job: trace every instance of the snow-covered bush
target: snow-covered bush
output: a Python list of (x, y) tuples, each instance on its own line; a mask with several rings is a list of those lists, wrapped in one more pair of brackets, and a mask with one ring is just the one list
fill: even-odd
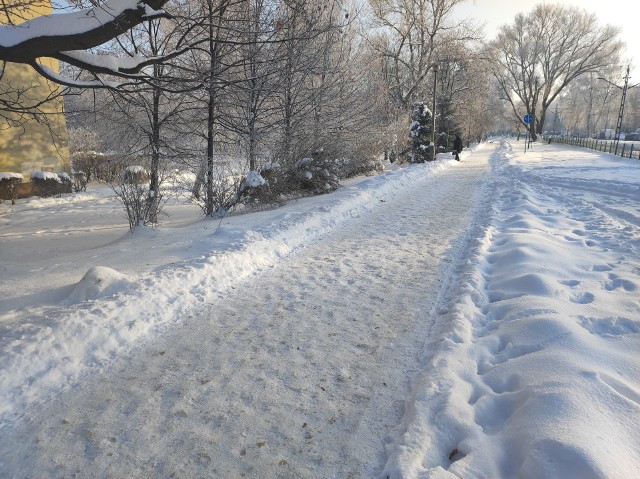
[(370, 159), (372, 158), (364, 159), (340, 158), (334, 160), (340, 173), (340, 179), (348, 178), (360, 175), (370, 175), (384, 171), (384, 165), (380, 160)]
[(266, 180), (256, 171), (250, 171), (245, 180), (245, 186), (252, 188), (256, 188), (262, 186), (266, 184)]
[(276, 162), (268, 163), (259, 173), (264, 183), (256, 187), (251, 187), (244, 185), (242, 192), (242, 199), (243, 203), (255, 206), (275, 204), (280, 202), (287, 198), (308, 194), (313, 189), (308, 186), (314, 181), (313, 174), (309, 169), (313, 158), (305, 158), (292, 165), (284, 166)]
[(137, 226), (153, 224), (157, 223), (157, 219), (162, 213), (162, 209), (167, 200), (163, 197), (161, 186), (166, 177), (162, 171), (159, 179), (157, 192), (150, 189), (149, 175), (146, 169), (140, 166), (134, 165), (121, 169), (113, 175), (110, 181), (106, 182), (120, 200), (128, 218), (131, 231)]
[(343, 164), (341, 161), (336, 161), (329, 158), (321, 152), (317, 152), (315, 157), (307, 157), (302, 159), (297, 162), (292, 172), (300, 184), (301, 189), (310, 191), (317, 194), (333, 191), (339, 188)]
[(341, 180), (355, 176), (384, 170), (383, 164), (379, 161), (357, 156), (351, 158), (337, 155), (336, 152), (331, 152), (323, 150), (317, 150), (312, 157), (304, 158), (296, 163), (293, 173), (299, 182), (302, 190), (310, 191), (317, 194), (333, 191), (339, 188)]
[(15, 201), (17, 198), (17, 194), (18, 188), (22, 181), (23, 175), (18, 173), (6, 172), (0, 172), (0, 203), (6, 200), (11, 200), (12, 205), (15, 205)]
[(148, 171), (150, 170), (150, 159), (147, 155), (141, 154), (135, 155), (111, 153), (107, 154), (92, 151), (75, 153), (79, 157), (78, 161), (72, 161), (73, 171), (83, 171), (87, 176), (87, 182), (95, 180), (106, 183), (117, 181), (123, 171), (132, 165), (143, 165), (140, 167)]
[(94, 151), (76, 151), (71, 156), (71, 164), (74, 172), (83, 172), (85, 175), (87, 183), (94, 179), (99, 179), (100, 175), (101, 169), (105, 169), (103, 163), (106, 163), (107, 157), (105, 154)]
[(194, 200), (202, 209), (206, 216), (208, 210), (212, 212), (211, 216), (221, 218), (237, 207), (241, 196), (242, 187), (246, 177), (228, 161), (214, 162), (211, 172), (212, 178), (211, 177), (210, 188), (207, 184), (207, 172), (203, 169), (196, 175), (194, 183), (190, 189), (193, 193)]
[(364, 159), (355, 159), (331, 155), (322, 150), (318, 150), (311, 156), (305, 156), (289, 166), (283, 166), (276, 162), (268, 162), (252, 178), (261, 178), (256, 184), (252, 184), (249, 177), (243, 184), (241, 199), (244, 204), (261, 205), (278, 203), (284, 199), (297, 196), (312, 194), (322, 194), (334, 191), (339, 188), (341, 179), (384, 170), (383, 164), (379, 161)]
[(109, 183), (113, 181), (117, 181), (117, 177), (121, 176), (123, 170), (126, 166), (126, 161), (120, 156), (105, 155), (97, 157), (95, 167), (95, 175), (94, 179), (102, 182)]
[(281, 197), (291, 190), (291, 186), (287, 186), (290, 181), (286, 169), (281, 168), (280, 164), (273, 162), (267, 162), (260, 171), (249, 172), (247, 178), (241, 186), (240, 201), (244, 204), (249, 206), (270, 205), (278, 202)]
[(239, 202), (248, 206), (254, 206), (271, 204), (278, 198), (275, 198), (269, 182), (266, 178), (270, 178), (270, 173), (272, 169), (272, 165), (268, 165), (262, 172), (254, 171), (250, 171), (240, 185), (239, 194)]
[(62, 194), (67, 193), (71, 193), (71, 180), (67, 173), (57, 173), (42, 171), (31, 173), (32, 191), (35, 196), (44, 197), (60, 196)]

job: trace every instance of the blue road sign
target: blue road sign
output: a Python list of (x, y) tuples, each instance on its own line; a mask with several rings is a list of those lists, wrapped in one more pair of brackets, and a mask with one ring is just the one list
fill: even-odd
[(532, 123), (535, 119), (535, 116), (531, 114), (525, 114), (523, 118), (524, 123), (528, 124)]

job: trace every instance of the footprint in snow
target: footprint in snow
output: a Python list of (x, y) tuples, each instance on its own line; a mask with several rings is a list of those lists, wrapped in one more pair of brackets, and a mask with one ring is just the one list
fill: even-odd
[(571, 302), (577, 304), (589, 304), (594, 302), (595, 298), (595, 297), (592, 293), (586, 292), (585, 292), (573, 295), (570, 299)]

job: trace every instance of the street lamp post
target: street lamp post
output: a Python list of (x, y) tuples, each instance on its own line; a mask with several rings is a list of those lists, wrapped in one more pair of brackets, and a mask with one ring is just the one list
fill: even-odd
[(623, 117), (627, 90), (636, 86), (640, 85), (640, 83), (630, 86), (628, 86), (629, 74), (630, 70), (630, 66), (628, 65), (626, 70), (625, 81), (623, 86), (617, 85), (602, 77), (598, 77), (599, 80), (602, 80), (622, 90), (622, 95), (620, 108), (619, 113), (618, 121), (616, 126), (615, 137), (615, 151), (617, 155), (617, 153), (619, 142), (622, 125), (622, 121)]
[(431, 161), (435, 160), (436, 156), (435, 129), (436, 131), (436, 96), (437, 82), (438, 64), (434, 62), (433, 67), (434, 76), (433, 89), (432, 112), (432, 127), (431, 140), (432, 146), (430, 154), (430, 159)]

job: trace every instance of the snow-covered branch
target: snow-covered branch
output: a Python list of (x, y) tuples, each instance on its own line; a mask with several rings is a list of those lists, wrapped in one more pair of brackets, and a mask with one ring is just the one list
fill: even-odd
[[(161, 9), (167, 0), (111, 0), (102, 5), (72, 13), (41, 16), (18, 25), (0, 26), (0, 61), (34, 65), (36, 59), (46, 57), (58, 59), (92, 72), (101, 73), (130, 75), (150, 64), (160, 61), (161, 59), (126, 58), (122, 59), (106, 55), (94, 55), (84, 51), (103, 44), (143, 22), (151, 19), (169, 16)], [(42, 73), (42, 67), (38, 71)]]
[(48, 80), (63, 86), (75, 88), (117, 88), (118, 84), (114, 82), (106, 81), (99, 78), (92, 80), (77, 80), (64, 77), (45, 65), (40, 64), (34, 61), (31, 65), (37, 73)]

